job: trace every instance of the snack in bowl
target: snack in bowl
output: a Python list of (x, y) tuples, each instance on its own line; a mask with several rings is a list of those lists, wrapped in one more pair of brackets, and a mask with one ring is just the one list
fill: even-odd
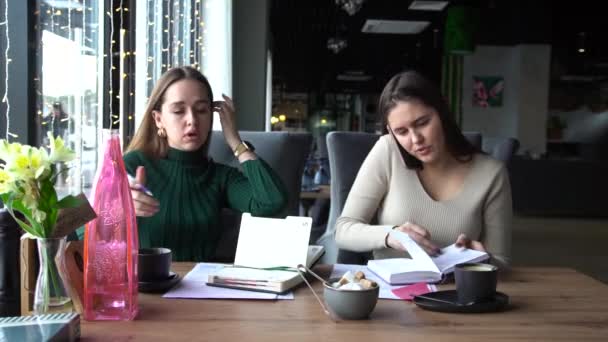
[(366, 279), (365, 274), (361, 271), (357, 271), (354, 275), (351, 271), (347, 271), (340, 279), (338, 282), (331, 283), (334, 288), (353, 290), (358, 290), (371, 289), (377, 286), (376, 282)]
[(347, 272), (340, 278), (330, 279), (329, 283), (324, 283), (324, 297), (328, 307), (335, 315), (342, 319), (367, 319), (375, 307), (378, 299), (379, 292), (379, 288), (378, 284), (365, 278), (364, 272), (357, 272), (354, 274), (351, 272)]

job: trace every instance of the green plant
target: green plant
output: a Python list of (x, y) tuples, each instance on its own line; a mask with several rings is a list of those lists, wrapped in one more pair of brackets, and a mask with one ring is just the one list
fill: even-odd
[[(74, 196), (69, 195), (59, 200), (54, 185), (56, 179), (58, 175), (57, 168), (59, 164), (73, 160), (75, 156), (74, 152), (67, 148), (60, 137), (54, 138), (49, 131), (48, 135), (50, 143), (49, 151), (43, 148), (38, 148), (18, 143), (10, 143), (4, 139), (0, 140), (0, 159), (4, 162), (0, 166), (0, 196), (7, 210), (15, 219), (21, 228), (31, 235), (40, 238), (52, 238), (59, 210), (63, 208), (74, 207), (80, 205), (80, 200)], [(15, 211), (20, 212), (25, 217), (24, 221), (15, 215)]]

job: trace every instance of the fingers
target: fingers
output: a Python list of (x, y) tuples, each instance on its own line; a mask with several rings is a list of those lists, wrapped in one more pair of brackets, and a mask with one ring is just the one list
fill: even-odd
[(234, 103), (232, 99), (226, 95), (222, 94), (224, 101), (214, 101), (212, 104), (212, 110), (216, 112), (218, 112), (218, 114), (224, 114), (227, 112), (234, 112), (235, 110)]
[(404, 232), (408, 234), (414, 241), (430, 255), (433, 256), (438, 255), (440, 251), (439, 247), (434, 244), (430, 239), (431, 235), (426, 229), (418, 225), (408, 222), (394, 229)]
[(481, 242), (474, 240), (469, 239), (465, 234), (460, 234), (457, 239), (456, 244), (455, 242), (456, 247), (463, 247), (475, 250), (482, 251), (486, 252), (485, 248)]
[(438, 247), (428, 239), (421, 235), (413, 231), (408, 233), (409, 236), (415, 241), (416, 241), (419, 246), (424, 249), (427, 253), (428, 254), (432, 256), (438, 255), (440, 251), (439, 247)]
[(135, 179), (137, 183), (141, 185), (145, 185), (146, 183), (146, 177), (145, 168), (142, 166), (138, 166), (136, 170), (136, 175)]
[(159, 210), (159, 202), (153, 197), (147, 195), (143, 192), (136, 185), (131, 188), (131, 193), (133, 200), (134, 207), (136, 215), (137, 216), (149, 217), (155, 215)]
[(406, 222), (404, 225), (408, 227), (413, 231), (427, 239), (430, 239), (431, 237), (430, 232), (426, 229), (416, 224), (410, 222)]
[(472, 242), (471, 240), (471, 247), (469, 248), (479, 251), (487, 252), (485, 248), (481, 242), (473, 240)]
[(457, 248), (458, 247), (464, 247), (469, 248), (471, 243), (471, 240), (467, 238), (465, 234), (460, 234), (457, 239), (455, 244)]

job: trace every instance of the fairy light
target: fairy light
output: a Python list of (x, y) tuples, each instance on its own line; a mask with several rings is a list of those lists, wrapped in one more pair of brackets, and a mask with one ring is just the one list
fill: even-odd
[(4, 21), (0, 25), (5, 27), (5, 32), (6, 46), (4, 51), (5, 69), (4, 90), (4, 94), (2, 98), (2, 102), (6, 104), (6, 130), (5, 137), (8, 141), (10, 133), (10, 102), (8, 96), (9, 70), (9, 65), (10, 61), (8, 57), (10, 49), (9, 26), (8, 17), (8, 1), (6, 0), (4, 2)]
[[(106, 12), (110, 18), (110, 41), (111, 39), (109, 50), (110, 69), (109, 86), (109, 94), (108, 98), (109, 104), (109, 111), (110, 115), (113, 115), (113, 109), (112, 102), (113, 104), (112, 93), (113, 87), (112, 72), (115, 68), (113, 64), (113, 46), (114, 42), (113, 38), (114, 34), (114, 20), (113, 16), (111, 12)], [(110, 9), (114, 9), (114, 0), (110, 0)]]
[(164, 57), (163, 60), (167, 62), (163, 65), (162, 73), (166, 70), (165, 65), (170, 65), (171, 63), (171, 55), (169, 51), (170, 45), (170, 34), (168, 31), (170, 19), (169, 20), (170, 6), (170, 1), (166, 1), (166, 12), (165, 17), (167, 20), (167, 24), (162, 26), (168, 28), (164, 31), (167, 33), (166, 38), (166, 46), (164, 46), (163, 51), (166, 51), (166, 60)]
[[(173, 67), (180, 65), (179, 55), (180, 45), (179, 34), (180, 36), (179, 21), (176, 25), (172, 19), (169, 25), (171, 25), (173, 30), (173, 36), (172, 43), (174, 43), (173, 51), (173, 56), (172, 60), (170, 64)], [(173, 4), (174, 5), (174, 9), (173, 18), (180, 18), (180, 2), (175, 0)]]
[[(123, 0), (120, 0), (119, 9), (120, 14), (119, 21), (119, 45), (119, 75), (125, 75), (119, 82), (119, 89), (118, 94), (116, 97), (119, 101), (119, 119), (120, 123), (125, 122), (121, 119), (124, 118), (124, 103), (123, 94), (125, 86), (125, 82), (123, 81), (126, 77), (125, 71), (124, 64), (125, 57), (124, 52), (124, 47), (126, 30), (124, 29), (123, 14)], [(120, 124), (121, 137), (124, 137), (126, 128), (125, 125)]]

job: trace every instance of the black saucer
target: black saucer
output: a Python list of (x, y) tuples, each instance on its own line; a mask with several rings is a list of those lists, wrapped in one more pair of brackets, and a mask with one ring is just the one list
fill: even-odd
[(505, 294), (500, 292), (496, 292), (496, 296), (492, 300), (468, 305), (460, 305), (456, 304), (457, 300), (457, 294), (456, 290), (448, 290), (423, 294), (425, 297), (429, 297), (451, 302), (455, 304), (450, 304), (423, 298), (415, 296), (413, 300), (415, 304), (424, 309), (432, 311), (455, 313), (480, 313), (501, 311), (509, 304), (509, 297)]
[(160, 281), (149, 282), (139, 281), (138, 284), (138, 288), (139, 292), (150, 293), (160, 293), (165, 291), (171, 288), (179, 282), (180, 276), (174, 272), (170, 272), (170, 274), (168, 278), (164, 280)]

